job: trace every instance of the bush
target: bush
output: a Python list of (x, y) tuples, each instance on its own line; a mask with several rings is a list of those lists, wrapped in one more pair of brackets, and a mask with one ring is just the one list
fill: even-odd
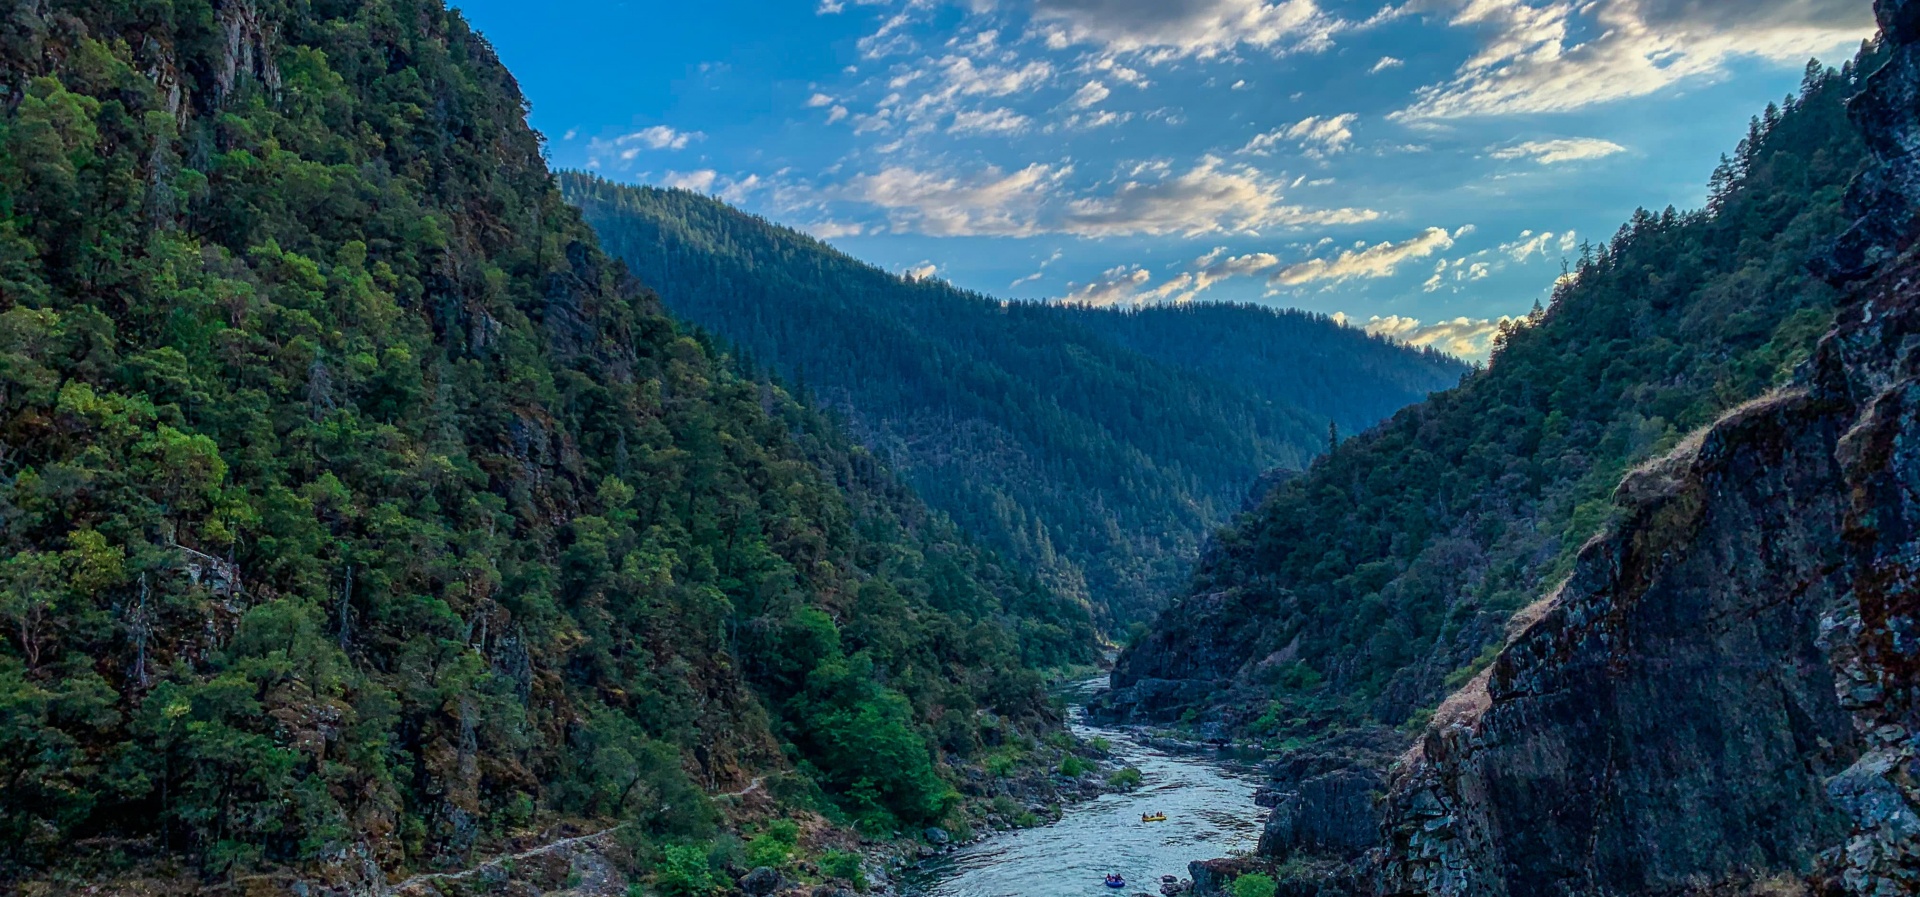
[(861, 855), (853, 852), (834, 849), (825, 852), (819, 860), (819, 866), (823, 874), (830, 878), (849, 882), (856, 890), (865, 891), (867, 887)]
[(667, 897), (710, 897), (725, 886), (708, 863), (708, 851), (696, 845), (684, 844), (666, 847), (654, 875), (655, 888)]
[(1277, 890), (1277, 883), (1273, 878), (1265, 874), (1256, 872), (1243, 875), (1233, 881), (1231, 887), (1232, 897), (1275, 897)]
[(1118, 789), (1129, 790), (1139, 787), (1143, 781), (1143, 774), (1135, 767), (1126, 767), (1112, 773), (1108, 778), (1108, 785)]
[(1059, 765), (1058, 770), (1061, 775), (1071, 778), (1077, 778), (1093, 770), (1093, 764), (1075, 755), (1068, 754)]
[(745, 860), (750, 867), (766, 867), (783, 870), (792, 860), (798, 845), (799, 827), (789, 820), (776, 820), (769, 825), (767, 830), (747, 843), (745, 850)]

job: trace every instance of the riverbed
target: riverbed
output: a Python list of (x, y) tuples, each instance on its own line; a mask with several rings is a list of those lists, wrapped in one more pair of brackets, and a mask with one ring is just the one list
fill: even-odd
[[(1117, 766), (1133, 765), (1143, 773), (1143, 786), (1131, 792), (1110, 794), (1068, 808), (1060, 820), (1045, 826), (999, 834), (923, 864), (905, 882), (912, 897), (1098, 897), (1106, 895), (1158, 894), (1162, 875), (1186, 878), (1188, 862), (1250, 851), (1256, 846), (1263, 812), (1252, 800), (1261, 779), (1254, 768), (1201, 753), (1170, 752), (1149, 746), (1131, 732), (1088, 725), (1078, 699), (1106, 683), (1098, 680), (1081, 686), (1070, 709), (1072, 730), (1081, 738), (1103, 737), (1112, 744)], [(1107, 873), (1119, 873), (1128, 880), (1125, 890), (1109, 890), (1102, 879)], [(1166, 813), (1166, 822), (1142, 823), (1142, 814)]]

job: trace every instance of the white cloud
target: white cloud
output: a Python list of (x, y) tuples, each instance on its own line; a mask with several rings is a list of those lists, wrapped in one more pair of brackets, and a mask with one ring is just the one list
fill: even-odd
[(1060, 181), (1071, 173), (1071, 167), (1036, 163), (1009, 173), (990, 167), (970, 176), (940, 174), (903, 167), (888, 167), (873, 174), (857, 176), (829, 193), (829, 197), (865, 203), (887, 210), (892, 226), (898, 230), (910, 230), (934, 236), (966, 236), (975, 235), (1026, 236), (1042, 231), (1037, 219)]
[(806, 104), (808, 108), (819, 108), (833, 105), (835, 101), (834, 97), (824, 93), (819, 93), (815, 92), (809, 99)]
[(1377, 211), (1353, 209), (1312, 209), (1285, 203), (1281, 186), (1250, 167), (1226, 167), (1217, 159), (1208, 156), (1188, 172), (1147, 180), (1127, 180), (1108, 195), (1074, 200), (1066, 206), (1062, 230), (1086, 236), (1153, 235), (1180, 234), (1188, 237), (1221, 232), (1252, 232), (1271, 226), (1354, 224), (1379, 218)]
[(909, 266), (902, 275), (911, 280), (929, 280), (936, 276), (938, 269), (936, 265), (929, 261), (923, 261), (915, 265)]
[(1119, 266), (1106, 271), (1099, 277), (1085, 284), (1072, 284), (1063, 302), (1096, 307), (1105, 307), (1121, 304), (1139, 304), (1139, 292), (1151, 279), (1151, 272), (1136, 266)]
[(1750, 58), (1795, 65), (1809, 56), (1854, 44), (1875, 32), (1870, 6), (1858, 0), (1741, 0), (1736, 9), (1723, 0), (1413, 0), (1412, 10), (1446, 15), (1449, 25), (1481, 31), (1484, 45), (1448, 81), (1420, 89), (1412, 105), (1394, 115), (1397, 120), (1412, 121), (1491, 115), (1565, 112), (1598, 104), (1645, 96), (1686, 80), (1722, 75), (1732, 60)]
[(971, 174), (949, 174), (896, 166), (852, 178), (844, 184), (820, 191), (822, 199), (863, 203), (887, 210), (892, 228), (935, 236), (1029, 236), (1048, 232), (1093, 237), (1178, 234), (1191, 237), (1212, 233), (1255, 233), (1264, 228), (1354, 224), (1378, 219), (1379, 213), (1370, 210), (1310, 208), (1287, 203), (1281, 184), (1246, 166), (1228, 166), (1209, 156), (1184, 172), (1176, 173), (1167, 165), (1144, 165), (1103, 193), (1074, 196), (1064, 187), (1072, 166), (1036, 163), (1010, 173), (991, 166)]
[(1414, 318), (1393, 315), (1372, 317), (1363, 325), (1358, 325), (1345, 314), (1336, 314), (1334, 319), (1349, 326), (1357, 326), (1369, 333), (1416, 347), (1431, 347), (1455, 356), (1470, 360), (1486, 360), (1492, 351), (1494, 338), (1503, 324), (1513, 321), (1505, 316), (1496, 320), (1460, 318), (1428, 324)]
[(1331, 260), (1314, 259), (1288, 266), (1274, 253), (1258, 252), (1228, 257), (1223, 246), (1193, 260), (1186, 271), (1149, 289), (1152, 274), (1138, 264), (1113, 268), (1091, 283), (1076, 286), (1064, 301), (1100, 305), (1162, 302), (1187, 303), (1217, 284), (1233, 278), (1266, 275), (1270, 286), (1299, 286), (1319, 281), (1336, 283), (1355, 278), (1378, 278), (1392, 275), (1405, 262), (1429, 256), (1452, 246), (1455, 238), (1465, 234), (1467, 227), (1451, 233), (1442, 228), (1431, 228), (1406, 242), (1368, 247), (1364, 244)]
[(1513, 146), (1496, 149), (1491, 152), (1493, 158), (1505, 160), (1527, 159), (1545, 165), (1598, 159), (1626, 152), (1626, 147), (1608, 140), (1593, 138), (1571, 138), (1523, 142)]
[(1243, 46), (1275, 53), (1321, 50), (1330, 45), (1333, 36), (1348, 25), (1322, 10), (1314, 0), (1075, 0), (1030, 0), (1032, 18), (1043, 28), (1049, 47), (1060, 48), (1073, 44), (1094, 44), (1111, 53), (1139, 53), (1151, 63), (1187, 57), (1210, 58), (1226, 55)]
[(1554, 240), (1556, 235), (1552, 232), (1543, 232), (1536, 235), (1531, 230), (1521, 232), (1519, 239), (1499, 246), (1497, 251), (1510, 257), (1516, 262), (1524, 262), (1536, 254), (1544, 256), (1548, 252), (1548, 247)]
[(1085, 109), (1096, 105), (1108, 98), (1111, 94), (1111, 90), (1097, 80), (1090, 81), (1082, 87), (1069, 99), (1068, 104), (1076, 108)]
[(1269, 283), (1276, 287), (1291, 287), (1320, 282), (1338, 283), (1353, 279), (1374, 279), (1392, 276), (1404, 263), (1429, 257), (1454, 246), (1454, 235), (1443, 228), (1433, 227), (1410, 239), (1399, 243), (1384, 242), (1345, 251), (1333, 259), (1317, 258), (1289, 266), (1269, 276)]
[(1297, 143), (1308, 157), (1320, 158), (1346, 151), (1354, 137), (1351, 127), (1359, 116), (1350, 113), (1327, 117), (1308, 117), (1292, 125), (1255, 136), (1238, 153), (1254, 155), (1271, 155), (1282, 142)]
[(829, 240), (844, 236), (856, 236), (865, 232), (861, 224), (853, 223), (839, 222), (828, 220), (802, 226), (801, 230), (820, 240)]
[(1027, 117), (1005, 108), (982, 110), (966, 110), (955, 114), (947, 130), (950, 134), (1009, 134), (1024, 131), (1031, 123)]
[(719, 176), (713, 169), (702, 169), (689, 172), (670, 172), (660, 181), (666, 187), (704, 193), (711, 192)]
[(1405, 64), (1403, 60), (1390, 56), (1382, 56), (1369, 70), (1369, 74), (1376, 74), (1387, 70), (1401, 67)]
[(968, 102), (1030, 93), (1054, 80), (1055, 70), (1048, 60), (981, 62), (963, 54), (925, 58), (910, 66), (897, 66), (895, 75), (885, 82), (887, 93), (876, 103), (872, 112), (853, 116), (856, 134), (904, 128), (907, 134), (922, 134), (938, 130), (942, 122), (953, 133), (990, 133), (1024, 129), (1027, 119), (1011, 110), (969, 108)]
[(655, 150), (679, 150), (684, 148), (692, 141), (704, 139), (704, 133), (696, 131), (690, 132), (683, 132), (664, 125), (656, 125), (639, 131), (620, 136), (613, 141), (616, 146), (623, 147), (637, 146)]

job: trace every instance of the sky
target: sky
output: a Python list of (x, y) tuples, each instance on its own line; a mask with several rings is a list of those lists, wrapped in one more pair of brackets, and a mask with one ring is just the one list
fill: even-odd
[(1119, 305), (1206, 301), (1252, 302), (1319, 312), (1405, 341), (1483, 359), (1496, 324), (1543, 301), (1584, 240), (1603, 241), (1638, 207), (1700, 206), (1710, 171), (1766, 104), (1795, 91), (1810, 57), (1838, 66), (1874, 31), (1867, 0), (900, 0), (454, 0), (518, 78), (556, 168), (588, 169), (615, 181), (695, 189), (806, 232), (886, 269), (1002, 297)]

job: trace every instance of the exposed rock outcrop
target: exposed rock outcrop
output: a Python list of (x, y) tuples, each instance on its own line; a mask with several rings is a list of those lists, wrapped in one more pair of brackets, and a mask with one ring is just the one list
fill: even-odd
[(1920, 892), (1920, 755), (1916, 755), (1915, 685), (1920, 682), (1920, 322), (1920, 262), (1912, 250), (1920, 188), (1920, 0), (1876, 2), (1891, 56), (1850, 109), (1879, 161), (1852, 189), (1848, 204), (1863, 217), (1836, 247), (1826, 268), (1834, 280), (1856, 283), (1837, 325), (1791, 387), (1736, 410), (1664, 459), (1630, 475), (1617, 491), (1626, 519), (1584, 548), (1569, 582), (1524, 616), (1492, 667), (1449, 701), (1391, 777), (1385, 845), (1374, 856), (1372, 888), (1376, 893), (1453, 895), (1644, 894), (1749, 889), (1762, 882), (1866, 895)]

